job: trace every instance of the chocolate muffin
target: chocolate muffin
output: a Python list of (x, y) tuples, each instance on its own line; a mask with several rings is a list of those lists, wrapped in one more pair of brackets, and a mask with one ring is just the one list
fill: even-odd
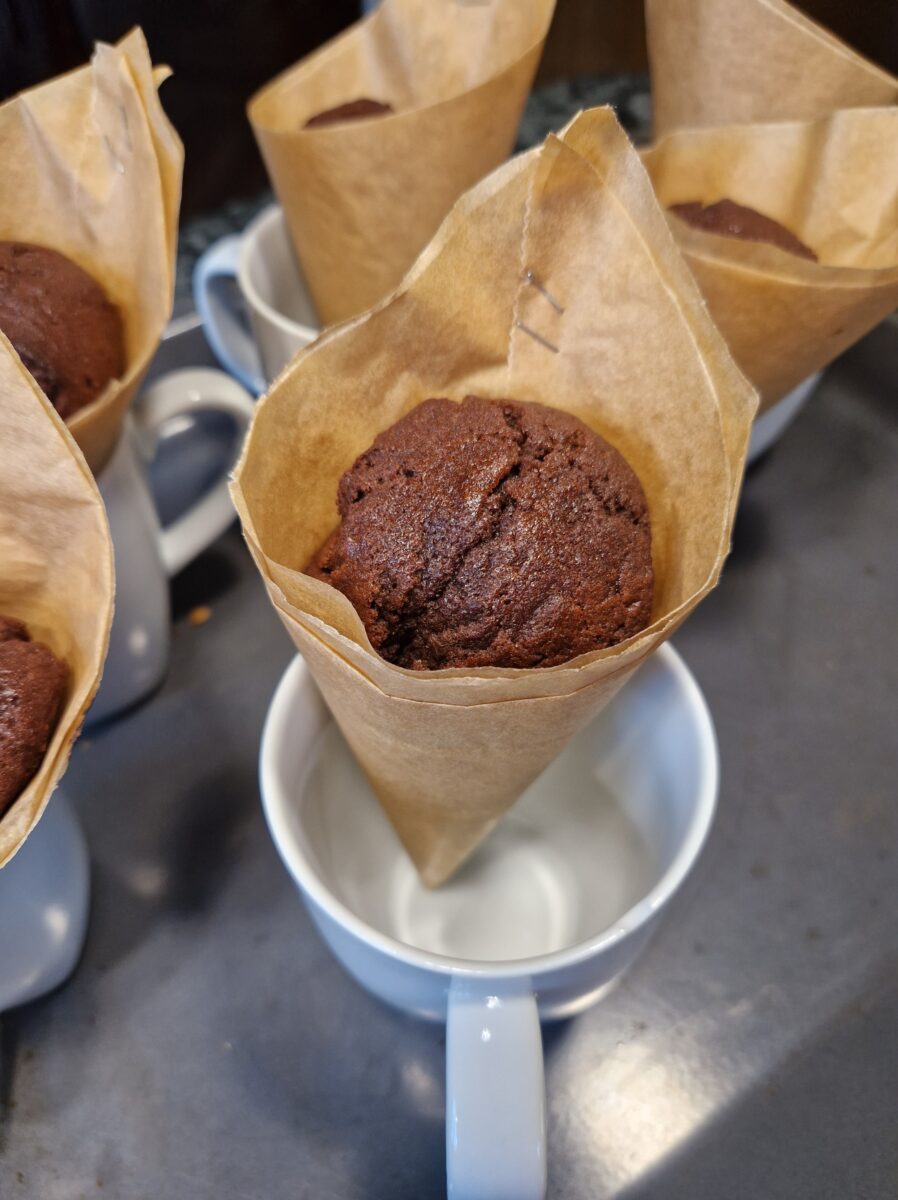
[(621, 454), (574, 416), (542, 405), (467, 396), (460, 405), (447, 399), (428, 399), (380, 435), (343, 476), (337, 493), (341, 523), (306, 569), (341, 590), (356, 608), (374, 648), (387, 660), (410, 669), (495, 666), (521, 668), (556, 665), (584, 653), (617, 644), (642, 630), (651, 620), (653, 581), (649, 513), (640, 482)]
[(13, 344), (23, 362), (60, 415), (66, 420), (101, 394), (109, 382), (123, 374), (125, 366), (123, 330), (119, 311), (89, 274), (61, 253), (43, 246), (14, 242), (0, 242), (0, 328)]
[(31, 641), (26, 625), (13, 617), (0, 616), (0, 816), (8, 809), (38, 769), (48, 746), (59, 715), (68, 679), (68, 668), (46, 645)]
[(751, 208), (727, 199), (723, 199), (707, 207), (699, 201), (674, 204), (669, 207), (670, 212), (694, 227), (724, 236), (771, 244), (787, 252), (817, 262), (817, 255), (783, 225)]
[(392, 113), (394, 110), (390, 104), (363, 97), (361, 97), (318, 113), (305, 122), (304, 128), (316, 128), (351, 121), (361, 120)]

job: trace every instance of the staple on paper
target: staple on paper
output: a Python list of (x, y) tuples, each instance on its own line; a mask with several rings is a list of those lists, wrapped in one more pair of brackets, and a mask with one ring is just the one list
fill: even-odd
[(563, 314), (565, 310), (564, 306), (553, 296), (537, 278), (531, 269), (527, 268), (524, 272), (523, 276), (525, 281), (533, 286), (548, 302), (559, 314)]
[(559, 347), (531, 328), (519, 319), (515, 319), (515, 327), (527, 334), (539, 343), (554, 353), (559, 353)]

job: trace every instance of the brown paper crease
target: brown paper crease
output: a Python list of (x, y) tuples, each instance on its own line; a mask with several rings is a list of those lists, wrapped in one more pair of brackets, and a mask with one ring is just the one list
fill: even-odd
[(169, 72), (164, 67), (154, 71), (142, 32), (136, 28), (115, 46), (98, 43), (90, 64), (24, 92), (0, 106), (0, 239), (40, 243), (65, 254), (94, 276), (121, 311), (125, 328), (126, 370), (99, 398), (73, 416), (68, 426), (94, 472), (101, 469), (115, 444), (124, 414), (157, 348), (172, 309), (183, 149), (160, 104), (156, 89)]
[[(250, 549), (280, 615), (426, 884), (439, 884), (454, 871), (525, 788), (715, 584), (728, 546), (756, 396), (733, 363), (678, 252), (639, 160), (608, 108), (583, 113), (558, 137), (506, 164), (460, 200), (397, 291), (375, 310), (323, 336), (295, 359), (258, 405), (232, 489)], [(337, 480), (380, 431), (430, 395), (460, 399), (469, 393), (542, 402), (574, 413), (622, 450), (643, 482), (652, 515), (656, 600), (651, 627), (619, 646), (546, 669), (413, 672), (390, 665), (374, 653), (354, 608), (340, 592), (300, 571), (336, 523)], [(528, 269), (565, 310), (559, 314), (523, 276)], [(525, 325), (558, 348), (554, 353), (526, 332)]]
[[(394, 289), (457, 198), (508, 157), (552, 15), (555, 0), (484, 0), (475, 4), (449, 0), (384, 0), (373, 13), (263, 88), (249, 103), (248, 113), (321, 321), (325, 325), (357, 315)], [(363, 96), (389, 103), (398, 111), (385, 117), (311, 130), (301, 128), (309, 117), (343, 102)]]
[(661, 205), (696, 200), (711, 203), (725, 197), (754, 208), (784, 225), (817, 253), (819, 262), (805, 260), (771, 246), (707, 233), (670, 216), (674, 236), (737, 363), (760, 391), (762, 411), (845, 350), (898, 305), (898, 107), (845, 110), (817, 120), (673, 131), (642, 154)]
[(41, 768), (0, 821), (0, 868), (14, 856), (38, 821), (63, 772), (83, 718), (100, 682), (112, 616), (114, 585), (112, 552), (104, 506), (87, 465), (71, 436), (6, 339), (0, 334), (0, 614), (25, 620), (34, 639), (45, 643), (69, 665), (69, 691)]
[(786, 120), (811, 120), (845, 108), (886, 106), (898, 102), (898, 80), (862, 56), (784, 0), (645, 0), (648, 47), (652, 84), (655, 137), (677, 128)]

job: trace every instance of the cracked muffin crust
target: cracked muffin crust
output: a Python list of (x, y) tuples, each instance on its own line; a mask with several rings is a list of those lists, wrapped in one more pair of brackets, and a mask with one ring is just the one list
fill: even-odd
[(44, 246), (14, 242), (0, 242), (0, 325), (36, 382), (64, 420), (69, 418), (100, 395), (110, 381), (121, 376), (125, 368), (124, 336), (120, 313), (94, 278), (63, 254)]
[(640, 482), (621, 454), (574, 416), (542, 405), (467, 396), (460, 405), (447, 399), (428, 399), (380, 435), (341, 478), (337, 502), (342, 521), (306, 569), (343, 592), (356, 608), (373, 646), (386, 660), (410, 669), (494, 666), (524, 668), (556, 665), (584, 653), (617, 644), (646, 627), (651, 619), (653, 584), (649, 512)]
[(0, 615), (0, 817), (6, 811), (39, 768), (57, 721), (68, 679), (68, 668), (45, 644), (31, 640), (26, 624), (16, 618)]

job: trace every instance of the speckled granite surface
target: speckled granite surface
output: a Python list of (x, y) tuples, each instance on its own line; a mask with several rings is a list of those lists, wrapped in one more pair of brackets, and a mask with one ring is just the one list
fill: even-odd
[[(581, 78), (545, 86), (536, 90), (529, 98), (522, 119), (515, 150), (523, 150), (541, 141), (551, 132), (559, 129), (580, 109), (606, 104), (614, 106), (623, 125), (636, 141), (646, 140), (650, 126), (650, 99), (647, 75), (612, 75)], [(176, 311), (183, 312), (191, 305), (191, 276), (196, 259), (208, 246), (221, 237), (240, 230), (264, 207), (272, 201), (274, 195), (267, 190), (252, 198), (229, 202), (216, 212), (187, 222), (180, 231), (176, 288)]]

